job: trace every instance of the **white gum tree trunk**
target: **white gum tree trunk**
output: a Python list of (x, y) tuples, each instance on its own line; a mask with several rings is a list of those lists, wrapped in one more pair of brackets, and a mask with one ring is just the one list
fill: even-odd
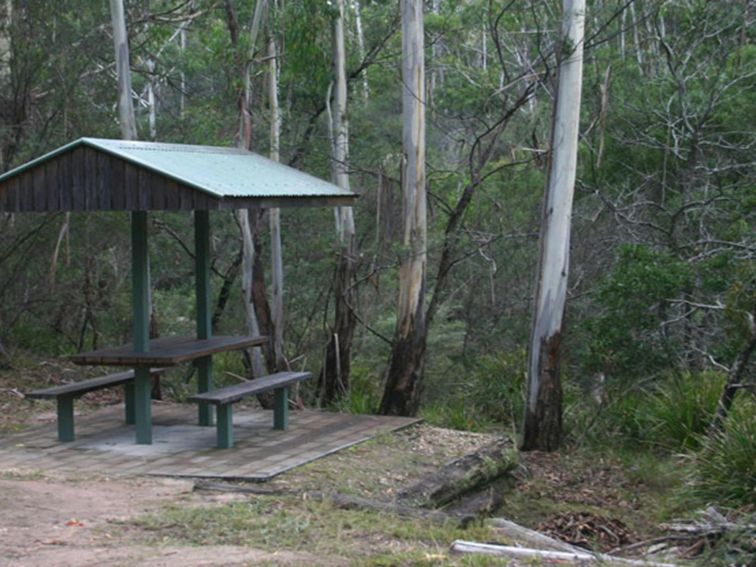
[[(356, 241), (355, 226), (352, 207), (338, 207), (334, 210), (338, 249), (337, 268), (334, 275), (335, 316), (326, 348), (325, 357), (318, 381), (318, 396), (321, 404), (328, 405), (348, 390), (351, 364), (351, 348), (356, 321), (352, 310), (356, 301), (355, 280)], [(349, 128), (347, 108), (348, 100), (344, 30), (345, 0), (336, 0), (337, 15), (332, 25), (334, 82), (332, 90), (333, 107), (330, 113), (331, 123), (331, 145), (332, 149), (331, 170), (332, 182), (345, 189), (350, 189), (349, 169)]]
[(563, 0), (562, 52), (559, 66), (558, 83), (552, 128), (551, 157), (542, 217), (538, 274), (535, 297), (535, 309), (529, 353), (528, 382), (522, 449), (556, 450), (561, 442), (562, 412), (562, 396), (560, 378), (560, 349), (568, 281), (571, 221), (577, 160), (577, 151), (580, 111), (585, 8), (585, 0)]
[(397, 319), (386, 383), (380, 409), (382, 414), (415, 415), (419, 405), (426, 341), (424, 303), (427, 256), (427, 213), (425, 180), (425, 103), (426, 99), (425, 78), (423, 6), (422, 0), (401, 0), (402, 31), (402, 61), (403, 155), (402, 172), (403, 214), (405, 255), (400, 268)]
[[(260, 327), (253, 299), (254, 294), (255, 256), (254, 236), (250, 219), (251, 211), (245, 209), (235, 211), (241, 234), (242, 258), (242, 292), (247, 332), (251, 335), (260, 336)], [(251, 76), (254, 57), (256, 53), (256, 46), (263, 15), (267, 8), (267, 0), (258, 0), (255, 6), (252, 25), (250, 29), (249, 50), (242, 73), (243, 88), (238, 101), (239, 111), (239, 128), (237, 140), (238, 147), (245, 149), (251, 149), (252, 141), (252, 121), (251, 114), (252, 84)], [(254, 377), (258, 377), (266, 374), (261, 348), (255, 346), (251, 351), (251, 364)]]
[(126, 28), (123, 0), (110, 0), (111, 15), (118, 86), (118, 106), (119, 122), (121, 130), (121, 137), (126, 140), (136, 140), (138, 136), (135, 115), (131, 93), (132, 91), (128, 39)]
[[(355, 24), (355, 28), (358, 46), (360, 60), (363, 60), (365, 55), (365, 46), (360, 4), (359, 0), (354, 0), (351, 4), (354, 12)], [(363, 99), (366, 104), (369, 99), (370, 90), (369, 87), (368, 70), (364, 69), (362, 72), (362, 83)], [(343, 13), (341, 18), (343, 22)]]
[[(4, 97), (11, 91), (11, 71), (12, 31), (13, 9), (12, 0), (0, 0), (0, 92)], [(4, 172), (9, 165), (5, 163), (4, 146), (0, 143), (0, 173)]]
[[(274, 335), (273, 340), (273, 347), (277, 370), (286, 370), (286, 361), (283, 348), (284, 322), (284, 309), (283, 298), (284, 288), (280, 212), (280, 208), (272, 208), (269, 212), (272, 269), (271, 273), (272, 317)], [(270, 158), (275, 161), (280, 161), (280, 133), (281, 117), (278, 94), (278, 52), (275, 37), (273, 30), (269, 28), (268, 57), (269, 76), (268, 81), (269, 90), (268, 94), (270, 117)]]

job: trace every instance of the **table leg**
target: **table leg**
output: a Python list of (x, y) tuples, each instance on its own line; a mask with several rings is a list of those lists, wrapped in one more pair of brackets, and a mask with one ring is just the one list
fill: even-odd
[(124, 389), (125, 422), (127, 424), (132, 426), (135, 422), (135, 411), (134, 407), (135, 401), (135, 387), (133, 382), (125, 384)]
[(151, 398), (152, 383), (149, 367), (140, 367), (135, 369), (134, 402), (134, 414), (136, 426), (136, 442), (139, 444), (152, 444)]
[(275, 389), (274, 412), (274, 429), (281, 430), (285, 430), (288, 425), (288, 408), (289, 388), (286, 387)]
[[(198, 393), (204, 393), (213, 390), (212, 371), (212, 357), (208, 356), (197, 360), (196, 365), (198, 373), (198, 383), (197, 387)], [(213, 425), (213, 405), (200, 402), (198, 409), (198, 423), (202, 426), (209, 426)]]
[(58, 438), (60, 442), (69, 442), (74, 441), (75, 437), (74, 428), (74, 398), (71, 396), (58, 396), (57, 401), (58, 433)]
[(217, 409), (217, 448), (232, 448), (234, 444), (233, 423), (232, 410), (233, 404), (219, 405)]

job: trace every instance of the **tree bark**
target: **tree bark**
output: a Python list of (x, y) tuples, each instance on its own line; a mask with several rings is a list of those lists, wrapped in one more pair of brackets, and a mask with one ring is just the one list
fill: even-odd
[[(271, 208), (269, 212), (271, 247), (271, 285), (272, 309), (271, 320), (273, 335), (272, 347), (276, 370), (280, 371), (288, 369), (284, 351), (284, 311), (283, 296), (284, 290), (280, 214), (280, 208)], [(269, 60), (268, 84), (269, 88), (268, 94), (270, 117), (270, 158), (276, 162), (280, 161), (280, 131), (281, 117), (278, 96), (278, 58), (277, 47), (273, 30), (269, 28), (268, 56)]]
[[(364, 60), (365, 56), (365, 46), (360, 4), (359, 0), (353, 0), (351, 3), (354, 13), (355, 23), (355, 28), (359, 53), (358, 53), (360, 60)], [(369, 86), (368, 71), (366, 67), (362, 72), (362, 82), (363, 102), (368, 103), (370, 91)], [(339, 19), (343, 22), (343, 9)]]
[[(257, 41), (263, 16), (267, 8), (267, 0), (257, 0), (249, 35), (249, 50), (246, 54), (241, 54), (240, 41), (241, 30), (237, 17), (233, 0), (225, 0), (226, 21), (242, 86), (237, 90), (237, 105), (239, 117), (239, 124), (236, 143), (239, 148), (250, 150), (252, 146), (253, 130), (251, 109), (252, 93), (252, 67), (256, 53)], [(241, 235), (242, 257), (242, 295), (244, 304), (247, 332), (252, 335), (260, 335), (261, 331), (257, 308), (260, 300), (259, 284), (262, 266), (256, 245), (259, 241), (257, 215), (257, 211), (247, 210), (237, 210), (236, 215)], [(254, 347), (249, 354), (252, 377), (258, 377), (266, 374), (260, 347)], [(267, 306), (264, 289), (262, 294)]]
[(400, 268), (397, 319), (385, 388), (379, 413), (414, 416), (419, 408), (426, 344), (426, 323), (424, 309), (427, 255), (427, 217), (425, 179), (425, 88), (423, 2), (419, 0), (401, 0), (402, 24), (403, 138), (402, 187), (405, 255)]
[(715, 415), (709, 428), (709, 436), (714, 435), (720, 432), (724, 429), (724, 425), (738, 390), (742, 387), (741, 381), (744, 376), (747, 367), (751, 356), (756, 348), (756, 313), (748, 314), (749, 322), (749, 336), (728, 373), (727, 381), (720, 397)]
[(132, 91), (128, 39), (126, 28), (123, 0), (110, 0), (111, 13), (118, 85), (118, 106), (119, 122), (121, 130), (121, 137), (126, 140), (137, 140), (138, 134), (131, 92)]
[[(352, 207), (337, 207), (334, 211), (338, 245), (337, 265), (334, 274), (335, 317), (333, 327), (330, 331), (325, 357), (318, 381), (318, 395), (320, 404), (328, 406), (349, 390), (351, 359), (351, 351), (356, 320), (353, 310), (356, 303), (356, 234)], [(347, 110), (348, 99), (344, 31), (344, 0), (337, 0), (338, 17), (333, 20), (333, 59), (335, 82), (333, 93), (333, 109), (331, 115), (332, 149), (331, 172), (333, 182), (344, 189), (350, 189), (348, 166), (349, 150), (349, 128)]]
[(582, 74), (583, 35), (585, 12), (585, 0), (563, 0), (562, 55), (560, 63), (551, 142), (552, 151), (542, 217), (538, 274), (535, 297), (535, 310), (529, 350), (528, 383), (522, 442), (522, 450), (556, 450), (562, 441), (562, 391), (560, 379), (560, 355), (569, 267), (571, 216), (576, 172)]

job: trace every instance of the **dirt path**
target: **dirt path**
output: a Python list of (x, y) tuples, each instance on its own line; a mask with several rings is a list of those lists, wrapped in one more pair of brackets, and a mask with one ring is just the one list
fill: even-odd
[(0, 480), (0, 566), (64, 566), (139, 565), (175, 567), (202, 565), (249, 565), (262, 563), (287, 564), (319, 563), (306, 555), (283, 552), (270, 552), (239, 546), (167, 547), (124, 544), (123, 537), (129, 529), (129, 519), (177, 500), (191, 501), (200, 498), (191, 494), (192, 482), (163, 479), (132, 479), (128, 480), (94, 479), (90, 480), (42, 479), (32, 480), (21, 478)]

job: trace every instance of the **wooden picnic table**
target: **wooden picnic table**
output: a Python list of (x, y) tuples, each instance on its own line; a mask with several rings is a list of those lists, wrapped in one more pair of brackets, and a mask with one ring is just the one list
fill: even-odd
[(78, 365), (85, 365), (126, 366), (130, 367), (141, 366), (173, 366), (222, 352), (243, 349), (264, 344), (267, 339), (262, 336), (215, 336), (205, 339), (199, 339), (193, 336), (174, 336), (150, 340), (148, 352), (135, 351), (131, 343), (117, 347), (101, 349), (69, 356), (70, 360)]

